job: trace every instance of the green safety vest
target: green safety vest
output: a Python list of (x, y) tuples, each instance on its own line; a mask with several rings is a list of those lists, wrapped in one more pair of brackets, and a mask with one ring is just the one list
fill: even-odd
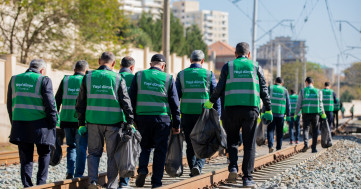
[(122, 75), (125, 80), (127, 88), (128, 94), (129, 94), (130, 87), (134, 76), (134, 74), (127, 72), (121, 72), (120, 74)]
[(303, 89), (303, 94), (302, 109), (302, 113), (321, 113), (320, 104), (319, 100), (318, 89), (313, 87), (307, 87)]
[(260, 92), (259, 83), (259, 79), (257, 73), (258, 63), (254, 63), (254, 62), (244, 57), (228, 62), (228, 70), (229, 72), (227, 78), (225, 90), (225, 106), (239, 106), (237, 105), (246, 106), (255, 106), (260, 107), (260, 98), (259, 94)]
[(202, 105), (205, 101), (209, 99), (210, 86), (211, 82), (212, 72), (207, 70), (203, 68), (187, 68), (179, 73), (182, 90), (182, 95), (180, 108), (182, 113), (187, 114), (201, 114), (202, 110)]
[(120, 86), (121, 78), (120, 74), (116, 73), (112, 71), (104, 70), (95, 70), (90, 73), (86, 75), (87, 100), (86, 115), (86, 120), (88, 123), (99, 124), (113, 124), (126, 121), (125, 120), (122, 108), (120, 106), (118, 96), (118, 90)]
[(290, 96), (291, 111), (291, 114), (294, 114), (296, 109), (297, 104), (298, 96), (297, 94), (293, 94), (291, 95)]
[(286, 112), (286, 90), (283, 86), (279, 85), (273, 85), (271, 86), (270, 87), (270, 94), (271, 102), (272, 112), (278, 114), (285, 114)]
[(30, 71), (12, 77), (11, 81), (12, 91), (12, 119), (15, 121), (32, 121), (42, 119), (46, 117), (45, 109), (42, 98), (41, 93), (41, 84), (44, 77), (40, 73), (30, 72)]
[(327, 111), (334, 111), (334, 105), (333, 94), (333, 90), (331, 89), (325, 89), (321, 90), (323, 91), (323, 102), (324, 110)]
[(334, 111), (339, 111), (340, 109), (340, 102), (338, 98), (336, 98), (337, 101), (335, 105), (334, 106)]
[(78, 96), (82, 80), (84, 76), (82, 75), (73, 75), (69, 76), (69, 75), (64, 77), (63, 82), (63, 90), (62, 107), (60, 115), (60, 119), (61, 121), (72, 122), (78, 122), (77, 118), (75, 117), (76, 113), (75, 109), (76, 101), (76, 100)]
[(168, 91), (170, 84), (172, 75), (160, 71), (156, 69), (149, 69), (142, 71), (138, 72), (137, 77), (137, 85), (138, 89), (137, 94), (136, 110), (136, 114), (141, 115), (170, 115), (170, 112), (168, 100)]

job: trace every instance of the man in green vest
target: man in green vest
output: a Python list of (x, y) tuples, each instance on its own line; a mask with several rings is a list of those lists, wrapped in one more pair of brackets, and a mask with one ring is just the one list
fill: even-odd
[(342, 107), (342, 103), (341, 103), (340, 99), (336, 98), (337, 101), (336, 102), (334, 108), (334, 113), (333, 111), (334, 115), (334, 119), (333, 123), (336, 129), (338, 128), (339, 122), (338, 112), (340, 111)]
[[(299, 113), (295, 119), (295, 112), (297, 104), (298, 95), (296, 94), (294, 90), (290, 90), (291, 95), (290, 95), (291, 113), (291, 119), (289, 122), (289, 130), (290, 140), (290, 144), (294, 144), (293, 143), (294, 140), (297, 145), (299, 143), (300, 129), (300, 118), (301, 114)], [(295, 126), (295, 131), (293, 134), (293, 126)]]
[(128, 95), (125, 81), (120, 74), (112, 71), (115, 64), (115, 55), (111, 52), (103, 52), (98, 62), (100, 66), (99, 68), (85, 75), (82, 81), (79, 94), (76, 105), (76, 111), (78, 114), (79, 130), (79, 134), (83, 135), (88, 131), (88, 172), (90, 184), (89, 184), (88, 188), (93, 189), (97, 188), (98, 178), (98, 169), (104, 146), (104, 137), (106, 142), (107, 162), (107, 188), (118, 188), (117, 175), (118, 177), (118, 170), (114, 156), (114, 153), (118, 144), (119, 135), (118, 134), (120, 128), (124, 125), (130, 127), (133, 123), (133, 111), (131, 105), (130, 99)]
[(56, 127), (58, 119), (57, 116), (56, 103), (54, 99), (52, 83), (51, 79), (45, 75), (46, 65), (45, 61), (41, 59), (35, 59), (30, 62), (29, 68), (25, 71), (27, 72), (12, 77), (8, 87), (7, 100), (7, 108), (11, 124), (10, 143), (18, 145), (18, 148), (20, 160), (20, 167), (21, 181), (24, 187), (29, 187), (33, 186), (32, 179), (34, 144), (36, 144), (38, 156), (38, 170), (36, 180), (37, 185), (45, 184), (47, 180), (50, 157), (51, 146), (55, 147), (55, 139)]
[(326, 87), (322, 90), (323, 96), (323, 103), (325, 112), (327, 117), (327, 121), (330, 128), (330, 129), (332, 128), (333, 120), (334, 117), (333, 116), (334, 107), (337, 102), (336, 94), (335, 93), (330, 87), (330, 83), (329, 82), (325, 82), (324, 86)]
[(225, 97), (225, 104), (224, 102), (226, 116), (223, 125), (227, 135), (227, 147), (229, 155), (229, 164), (228, 169), (230, 173), (227, 180), (230, 182), (235, 182), (238, 175), (238, 166), (237, 162), (238, 158), (238, 146), (240, 139), (240, 130), (242, 127), (242, 136), (244, 148), (244, 156), (242, 165), (243, 181), (243, 186), (254, 186), (255, 182), (253, 181), (252, 172), (254, 168), (255, 152), (256, 148), (255, 141), (255, 132), (257, 124), (257, 120), (260, 110), (260, 98), (261, 98), (265, 107), (265, 113), (263, 118), (269, 122), (273, 120), (270, 97), (269, 98), (268, 90), (262, 68), (257, 63), (250, 60), (250, 52), (248, 43), (243, 42), (237, 44), (235, 53), (236, 59), (225, 64), (222, 68), (221, 74), (217, 85), (209, 100), (205, 102), (204, 107), (210, 109), (223, 93)]
[(350, 109), (351, 117), (352, 120), (354, 117), (354, 105), (353, 103)]
[(295, 119), (297, 118), (300, 111), (302, 110), (303, 121), (304, 141), (305, 146), (301, 151), (306, 152), (309, 148), (308, 139), (309, 141), (309, 130), (311, 126), (312, 132), (312, 153), (317, 153), (316, 144), (317, 146), (317, 140), (319, 132), (319, 118), (326, 119), (327, 117), (324, 111), (322, 96), (322, 90), (317, 89), (313, 85), (313, 80), (311, 77), (307, 77), (305, 81), (305, 88), (300, 91), (297, 102), (294, 118)]
[(87, 62), (85, 60), (81, 60), (76, 62), (73, 75), (66, 75), (60, 84), (57, 92), (55, 96), (58, 112), (59, 112), (61, 105), (60, 120), (60, 128), (64, 129), (66, 139), (67, 149), (67, 168), (66, 179), (70, 179), (76, 177), (82, 177), (85, 169), (87, 145), (87, 134), (80, 136), (78, 132), (78, 121), (76, 117), (76, 113), (75, 109), (76, 99), (79, 93), (81, 83), (84, 76), (89, 67)]
[(142, 137), (141, 145), (141, 153), (139, 159), (138, 175), (135, 182), (137, 187), (141, 187), (144, 186), (146, 177), (148, 173), (148, 167), (149, 159), (152, 148), (154, 148), (153, 167), (151, 182), (152, 188), (156, 188), (162, 186), (162, 181), (168, 144), (168, 139), (172, 128), (173, 134), (179, 134), (180, 130), (180, 119), (179, 100), (175, 84), (172, 75), (165, 73), (166, 60), (164, 56), (160, 54), (156, 54), (152, 56), (150, 64), (151, 68), (137, 72), (133, 79), (130, 91), (130, 96), (135, 114), (135, 123)]
[(134, 76), (133, 72), (134, 72), (135, 65), (135, 61), (132, 57), (126, 56), (121, 61), (121, 70), (120, 68), (119, 72), (123, 77), (125, 79), (128, 92), (129, 94), (129, 90)]
[[(196, 50), (192, 52), (190, 59), (191, 64), (190, 67), (185, 69), (178, 73), (176, 81), (178, 96), (181, 100), (181, 105), (180, 107), (182, 116), (181, 119), (181, 127), (184, 133), (187, 146), (186, 152), (188, 164), (191, 171), (190, 176), (192, 177), (201, 174), (201, 171), (205, 162), (205, 159), (200, 159), (196, 158), (190, 138), (190, 134), (192, 131), (202, 111), (202, 105), (205, 101), (209, 99), (209, 96), (213, 91), (216, 86), (216, 79), (212, 71), (202, 68), (205, 56), (202, 50)], [(220, 106), (220, 101), (218, 100), (214, 106), (221, 116)]]
[(289, 95), (287, 89), (283, 87), (283, 80), (281, 77), (277, 77), (275, 80), (274, 84), (269, 87), (272, 107), (273, 121), (268, 125), (267, 130), (268, 145), (269, 149), (269, 153), (272, 153), (274, 150), (273, 146), (274, 140), (274, 132), (276, 129), (276, 137), (277, 143), (276, 150), (280, 150), (282, 146), (283, 135), (284, 119), (285, 115), (287, 119), (287, 121), (290, 121), (290, 102)]

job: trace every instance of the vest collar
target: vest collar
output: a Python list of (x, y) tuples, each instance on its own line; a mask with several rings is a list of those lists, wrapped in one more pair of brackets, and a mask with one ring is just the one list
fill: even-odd
[(239, 56), (238, 55), (237, 59), (240, 58), (247, 58), (248, 60), (247, 56), (243, 55)]
[(152, 67), (148, 69), (155, 69), (162, 72), (162, 70), (160, 68), (156, 67)]
[(132, 71), (128, 68), (121, 68), (119, 71), (119, 73), (125, 72), (132, 73)]
[(190, 66), (190, 68), (202, 68), (202, 65), (197, 63), (192, 63)]
[(83, 75), (84, 77), (85, 74), (81, 72), (76, 72), (72, 75)]
[(103, 65), (102, 65), (96, 70), (106, 70), (111, 71), (113, 70), (108, 67), (109, 66)]
[(29, 68), (25, 71), (28, 72), (32, 72), (36, 73), (41, 74), (39, 71), (33, 68)]

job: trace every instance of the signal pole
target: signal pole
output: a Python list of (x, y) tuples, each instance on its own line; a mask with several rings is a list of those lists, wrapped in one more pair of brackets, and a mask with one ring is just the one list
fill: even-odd
[(170, 67), (175, 65), (171, 65), (170, 60), (170, 15), (169, 0), (164, 0), (163, 9), (163, 21), (162, 40), (162, 47), (163, 55), (165, 56), (167, 64), (168, 64), (166, 67), (166, 73), (170, 73)]
[(256, 52), (256, 39), (257, 25), (256, 27), (257, 21), (257, 12), (258, 0), (254, 0), (254, 4), (253, 21), (253, 26), (252, 43), (252, 59), (254, 63), (256, 60), (257, 53)]

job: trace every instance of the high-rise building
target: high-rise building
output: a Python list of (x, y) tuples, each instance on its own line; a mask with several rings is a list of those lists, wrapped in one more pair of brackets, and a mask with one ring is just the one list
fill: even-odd
[(120, 10), (121, 8), (127, 16), (128, 14), (132, 19), (136, 20), (140, 18), (142, 12), (150, 13), (152, 14), (154, 19), (160, 18), (163, 8), (163, 0), (119, 0), (121, 4)]
[(204, 41), (209, 45), (215, 42), (219, 41), (223, 42), (228, 43), (228, 13), (226, 12), (206, 10), (199, 10), (199, 2), (195, 1), (185, 1), (177, 1), (173, 2), (172, 6), (172, 10), (175, 16), (180, 19), (181, 22), (184, 26), (186, 28), (194, 24), (198, 26), (202, 33)]

